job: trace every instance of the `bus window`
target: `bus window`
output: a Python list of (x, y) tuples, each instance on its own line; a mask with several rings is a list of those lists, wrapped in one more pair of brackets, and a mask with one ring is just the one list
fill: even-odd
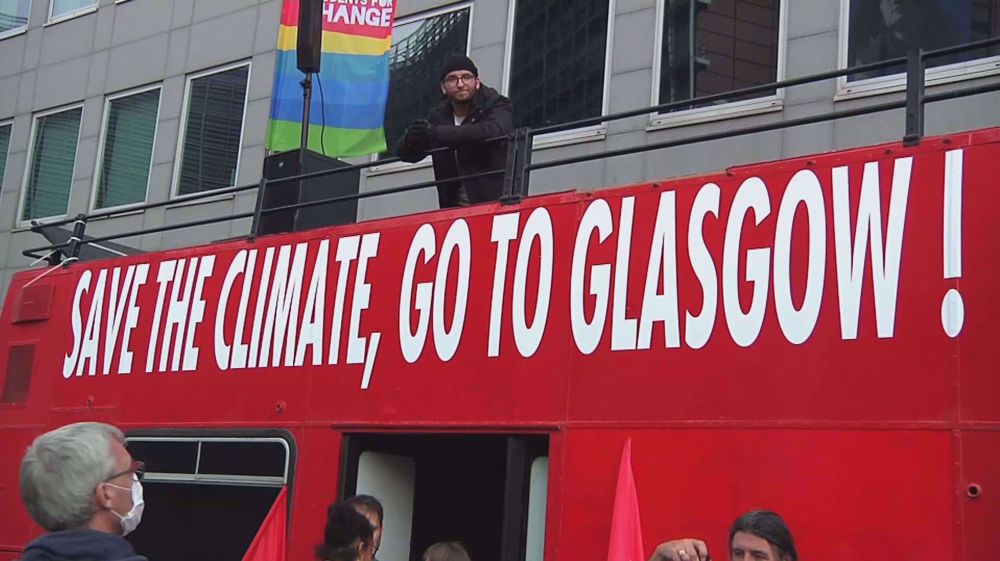
[(533, 555), (532, 561), (540, 561), (543, 544), (547, 471), (548, 437), (539, 435), (455, 434), (348, 434), (345, 439), (341, 487), (343, 497), (369, 493), (381, 501), (386, 509), (380, 558), (408, 561), (418, 561), (424, 549), (435, 542), (457, 540), (467, 545), (473, 561), (518, 561)]
[(143, 479), (145, 507), (142, 525), (126, 538), (151, 561), (182, 559), (196, 561), (240, 561), (281, 489), (289, 480), (290, 451), (288, 439), (272, 437), (170, 437), (129, 435), (127, 448), (135, 459), (145, 462), (146, 473)]

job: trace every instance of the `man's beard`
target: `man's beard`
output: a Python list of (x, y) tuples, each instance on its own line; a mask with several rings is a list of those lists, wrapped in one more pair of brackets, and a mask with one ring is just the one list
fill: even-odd
[(451, 102), (454, 107), (467, 108), (471, 109), (474, 100), (475, 92), (471, 92), (468, 98), (464, 100), (460, 100), (452, 97)]

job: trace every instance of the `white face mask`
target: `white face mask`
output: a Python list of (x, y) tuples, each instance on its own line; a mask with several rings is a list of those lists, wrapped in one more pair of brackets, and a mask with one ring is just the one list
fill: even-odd
[(143, 491), (142, 485), (133, 474), (133, 481), (130, 489), (109, 483), (107, 484), (113, 487), (125, 491), (130, 491), (133, 505), (129, 512), (124, 515), (122, 515), (112, 509), (112, 512), (119, 517), (122, 529), (122, 536), (127, 535), (136, 529), (140, 522), (144, 508)]

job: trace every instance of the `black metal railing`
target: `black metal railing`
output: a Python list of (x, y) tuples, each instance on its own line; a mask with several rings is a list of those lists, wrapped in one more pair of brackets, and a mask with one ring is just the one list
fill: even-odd
[[(1000, 80), (978, 85), (926, 94), (926, 61), (955, 54), (1000, 45), (1000, 37), (930, 51), (913, 50), (908, 56), (749, 87), (722, 93), (608, 114), (547, 127), (518, 129), (508, 135), (488, 140), (507, 143), (507, 161), (503, 169), (446, 179), (425, 181), (384, 189), (340, 195), (324, 199), (263, 209), (263, 194), (268, 187), (384, 165), (400, 161), (395, 157), (270, 180), (263, 178), (256, 184), (219, 189), (188, 196), (181, 200), (169, 200), (116, 210), (99, 211), (39, 225), (35, 228), (74, 224), (73, 234), (67, 242), (27, 249), (22, 252), (25, 256), (66, 264), (76, 261), (81, 246), (101, 242), (248, 218), (252, 219), (248, 240), (257, 238), (261, 215), (425, 189), (444, 183), (504, 174), (502, 203), (516, 203), (528, 194), (531, 171), (739, 136), (783, 129), (898, 109), (905, 109), (905, 127), (902, 138), (905, 145), (918, 145), (923, 136), (923, 119), (926, 105), (930, 103), (1000, 91)], [(904, 99), (798, 118), (616, 149), (536, 163), (531, 163), (535, 136), (560, 130), (583, 127), (645, 115), (661, 113), (828, 80), (859, 73), (892, 68), (905, 66), (906, 86)], [(257, 204), (254, 211), (95, 237), (85, 237), (86, 225), (92, 220), (251, 190), (258, 190)], [(448, 150), (441, 147), (431, 152)]]

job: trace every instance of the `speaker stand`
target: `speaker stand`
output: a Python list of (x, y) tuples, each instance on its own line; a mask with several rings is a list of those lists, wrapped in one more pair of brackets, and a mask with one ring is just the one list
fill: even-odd
[(300, 163), (300, 169), (305, 169), (305, 162), (304, 157), (306, 150), (308, 150), (309, 125), (310, 121), (310, 111), (312, 92), (312, 72), (305, 72), (305, 78), (300, 83), (303, 90), (303, 112), (300, 145), (301, 150)]

